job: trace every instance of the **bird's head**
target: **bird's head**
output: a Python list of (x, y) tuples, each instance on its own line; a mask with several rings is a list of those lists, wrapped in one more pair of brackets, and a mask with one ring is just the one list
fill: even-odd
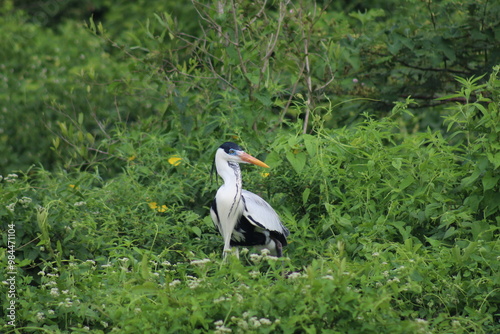
[(245, 152), (241, 147), (234, 143), (230, 142), (225, 142), (227, 143), (222, 144), (217, 151), (216, 156), (216, 160), (221, 159), (229, 162), (244, 163), (250, 163), (262, 167), (269, 168), (269, 166), (263, 162)]

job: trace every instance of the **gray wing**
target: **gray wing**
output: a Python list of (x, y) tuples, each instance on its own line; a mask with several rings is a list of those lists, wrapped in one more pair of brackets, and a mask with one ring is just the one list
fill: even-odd
[(251, 224), (270, 231), (274, 231), (279, 233), (286, 237), (291, 232), (283, 225), (274, 209), (263, 199), (259, 196), (247, 190), (242, 190), (242, 197), (244, 201), (245, 208), (244, 209), (243, 214)]

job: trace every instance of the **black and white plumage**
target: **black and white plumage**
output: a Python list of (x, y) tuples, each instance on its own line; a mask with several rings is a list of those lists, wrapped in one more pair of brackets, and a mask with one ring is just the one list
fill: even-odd
[(236, 144), (227, 141), (219, 147), (215, 156), (215, 166), (224, 183), (218, 190), (210, 210), (212, 219), (224, 239), (224, 257), (230, 251), (232, 246), (254, 246), (259, 249), (267, 248), (272, 256), (282, 256), (282, 247), (287, 245), (286, 237), (291, 233), (282, 223), (273, 208), (261, 197), (249, 191), (242, 189), (242, 181), (239, 163), (251, 163), (263, 167), (270, 168), (266, 164), (246, 153)]

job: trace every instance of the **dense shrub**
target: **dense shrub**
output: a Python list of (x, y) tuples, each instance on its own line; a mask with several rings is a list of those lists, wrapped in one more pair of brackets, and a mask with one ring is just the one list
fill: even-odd
[[(0, 27), (6, 46), (1, 51), (3, 111), (0, 115), (0, 220), (2, 233), (0, 260), (5, 269), (15, 253), (16, 326), (9, 325), (7, 316), (0, 318), (3, 333), (103, 333), (107, 332), (186, 333), (218, 332), (309, 333), (492, 333), (499, 330), (500, 146), (498, 56), (498, 5), (487, 2), (450, 0), (438, 2), (351, 2), (344, 8), (308, 2), (194, 2), (189, 6), (159, 4), (156, 13), (139, 3), (110, 5), (107, 1), (94, 1), (95, 11), (86, 2), (61, 4), (53, 20), (37, 21), (28, 2), (5, 2)], [(244, 165), (244, 187), (261, 194), (275, 207), (292, 233), (283, 260), (245, 250), (240, 260), (221, 261), (221, 244), (207, 211), (219, 182), (209, 180), (214, 150), (226, 140), (237, 142), (271, 166), (270, 171)], [(75, 22), (90, 12), (96, 14), (84, 24)], [(2, 299), (2, 311), (10, 305), (11, 297)], [(196, 13), (196, 19), (180, 20), (187, 13)], [(7, 282), (8, 270), (0, 272), (0, 281)]]

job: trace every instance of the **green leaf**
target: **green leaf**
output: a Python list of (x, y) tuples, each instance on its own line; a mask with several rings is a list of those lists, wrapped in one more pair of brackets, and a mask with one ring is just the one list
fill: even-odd
[(307, 155), (303, 152), (294, 153), (290, 151), (286, 153), (286, 157), (294, 169), (298, 174), (300, 174), (304, 168), (307, 160)]
[(394, 159), (393, 159), (391, 163), (393, 167), (397, 169), (398, 170), (402, 169), (401, 168), (402, 163), (402, 159), (400, 158), (396, 158)]
[(303, 135), (304, 144), (309, 155), (309, 156), (314, 157), (317, 153), (317, 142), (316, 137), (313, 136), (308, 134), (304, 134), (306, 135)]
[(412, 175), (408, 175), (401, 183), (399, 189), (399, 190), (403, 190), (405, 189), (413, 183), (414, 183), (415, 180)]
[(494, 169), (498, 169), (496, 168), (500, 167), (500, 152), (498, 152), (494, 154), (492, 153), (487, 153), (488, 160), (494, 165)]
[(482, 182), (484, 191), (491, 189), (492, 189), (497, 185), (498, 181), (500, 178), (500, 176), (494, 176), (490, 175), (493, 173), (490, 171), (483, 177)]
[(202, 232), (200, 228), (196, 226), (192, 226), (191, 229), (191, 230), (197, 237), (201, 237), (202, 233)]
[(307, 188), (303, 191), (302, 196), (303, 205), (306, 205), (307, 202), (310, 194), (311, 190), (310, 188)]

